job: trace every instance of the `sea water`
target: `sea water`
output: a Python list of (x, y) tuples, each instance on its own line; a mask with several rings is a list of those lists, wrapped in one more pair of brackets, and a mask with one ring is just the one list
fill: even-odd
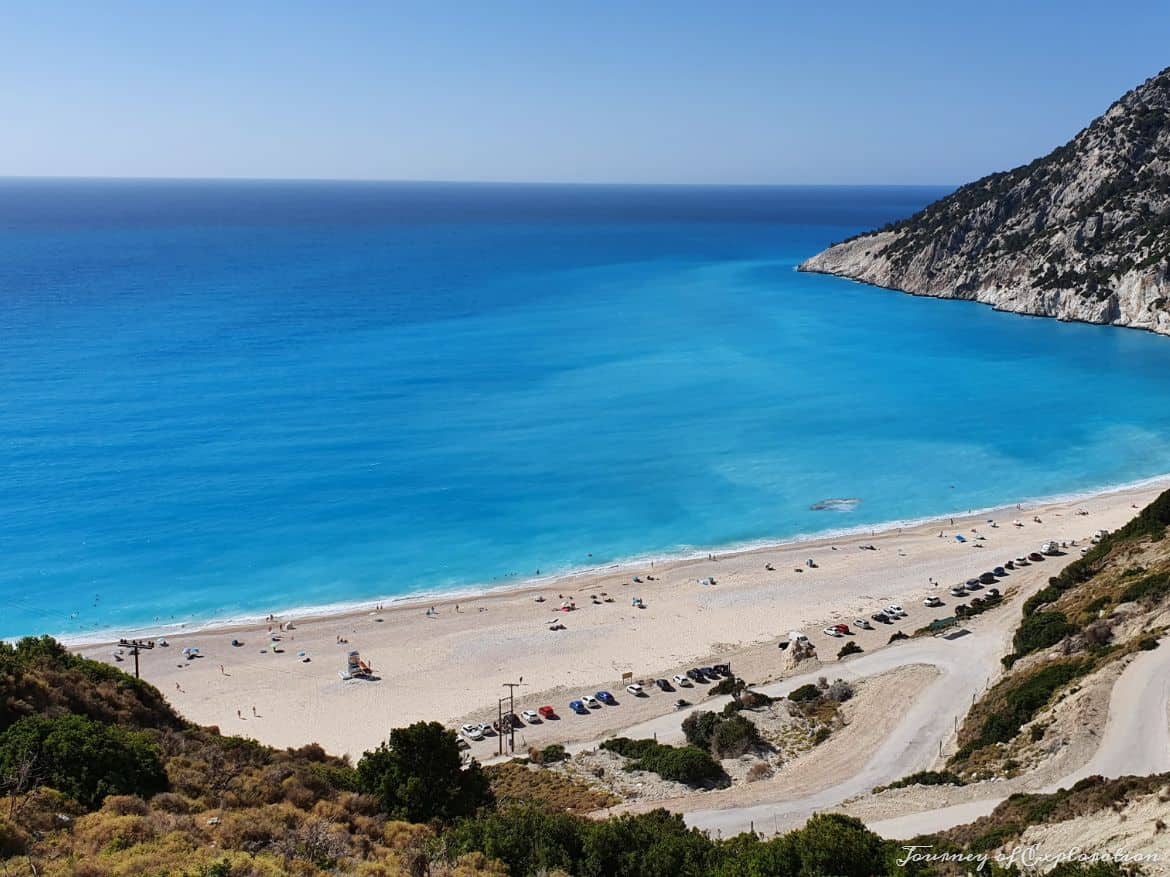
[(924, 188), (727, 188), (236, 182), (0, 181), (0, 637), (45, 632), (76, 637), (446, 591), (496, 586), (566, 570), (940, 514), (1125, 483), (1170, 471), (1170, 340), (1134, 331), (1019, 317), (974, 304), (918, 298), (793, 270), (802, 259), (844, 236), (911, 213), (944, 191)]

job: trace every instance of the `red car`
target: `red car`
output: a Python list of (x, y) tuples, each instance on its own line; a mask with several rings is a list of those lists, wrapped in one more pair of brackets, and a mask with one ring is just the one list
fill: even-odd
[(546, 705), (538, 708), (538, 712), (543, 719), (549, 720), (557, 718), (554, 708), (551, 706)]
[(847, 624), (840, 623), (832, 626), (835, 630), (839, 631), (842, 635), (850, 635), (851, 632)]

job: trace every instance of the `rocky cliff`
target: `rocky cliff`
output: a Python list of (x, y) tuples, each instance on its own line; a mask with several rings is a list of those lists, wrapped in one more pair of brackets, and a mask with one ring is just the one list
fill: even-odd
[(1002, 310), (1081, 321), (1131, 326), (1170, 335), (1170, 67), (1121, 98), (1068, 143), (1029, 164), (970, 183), (905, 220), (837, 244), (801, 264), (800, 270), (837, 275), (914, 294), (982, 301)]

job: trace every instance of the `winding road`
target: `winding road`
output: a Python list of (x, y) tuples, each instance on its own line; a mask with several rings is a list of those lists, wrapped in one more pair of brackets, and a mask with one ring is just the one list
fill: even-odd
[[(860, 771), (815, 793), (746, 806), (691, 811), (683, 815), (688, 824), (726, 837), (752, 829), (780, 831), (799, 826), (814, 813), (837, 807), (844, 801), (915, 772), (930, 768), (973, 702), (993, 680), (1019, 615), (1010, 609), (979, 620), (985, 623), (951, 638), (933, 637), (898, 642), (875, 652), (759, 687), (767, 695), (780, 696), (827, 673), (850, 681), (917, 664), (933, 665), (941, 674), (916, 698), (905, 704), (902, 718)], [(1083, 767), (1039, 791), (1050, 792), (1095, 774), (1111, 777), (1152, 774), (1170, 770), (1170, 637), (1165, 637), (1156, 650), (1141, 653), (1123, 670), (1112, 691), (1106, 724), (1097, 752)], [(886, 837), (903, 838), (946, 829), (990, 813), (1005, 797), (992, 797), (870, 823), (869, 828)], [(655, 737), (664, 743), (682, 741), (681, 721), (695, 709), (718, 710), (730, 698), (711, 698), (694, 707), (637, 724), (623, 731), (628, 737)], [(567, 747), (573, 752), (595, 747), (598, 740)]]

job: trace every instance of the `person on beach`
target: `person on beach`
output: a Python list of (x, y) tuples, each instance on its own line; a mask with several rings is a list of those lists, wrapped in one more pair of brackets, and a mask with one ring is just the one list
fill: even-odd
[(239, 719), (243, 719), (242, 712), (240, 709), (237, 709), (237, 716)]
[(258, 717), (258, 714), (255, 705), (252, 705), (251, 709), (253, 717)]

